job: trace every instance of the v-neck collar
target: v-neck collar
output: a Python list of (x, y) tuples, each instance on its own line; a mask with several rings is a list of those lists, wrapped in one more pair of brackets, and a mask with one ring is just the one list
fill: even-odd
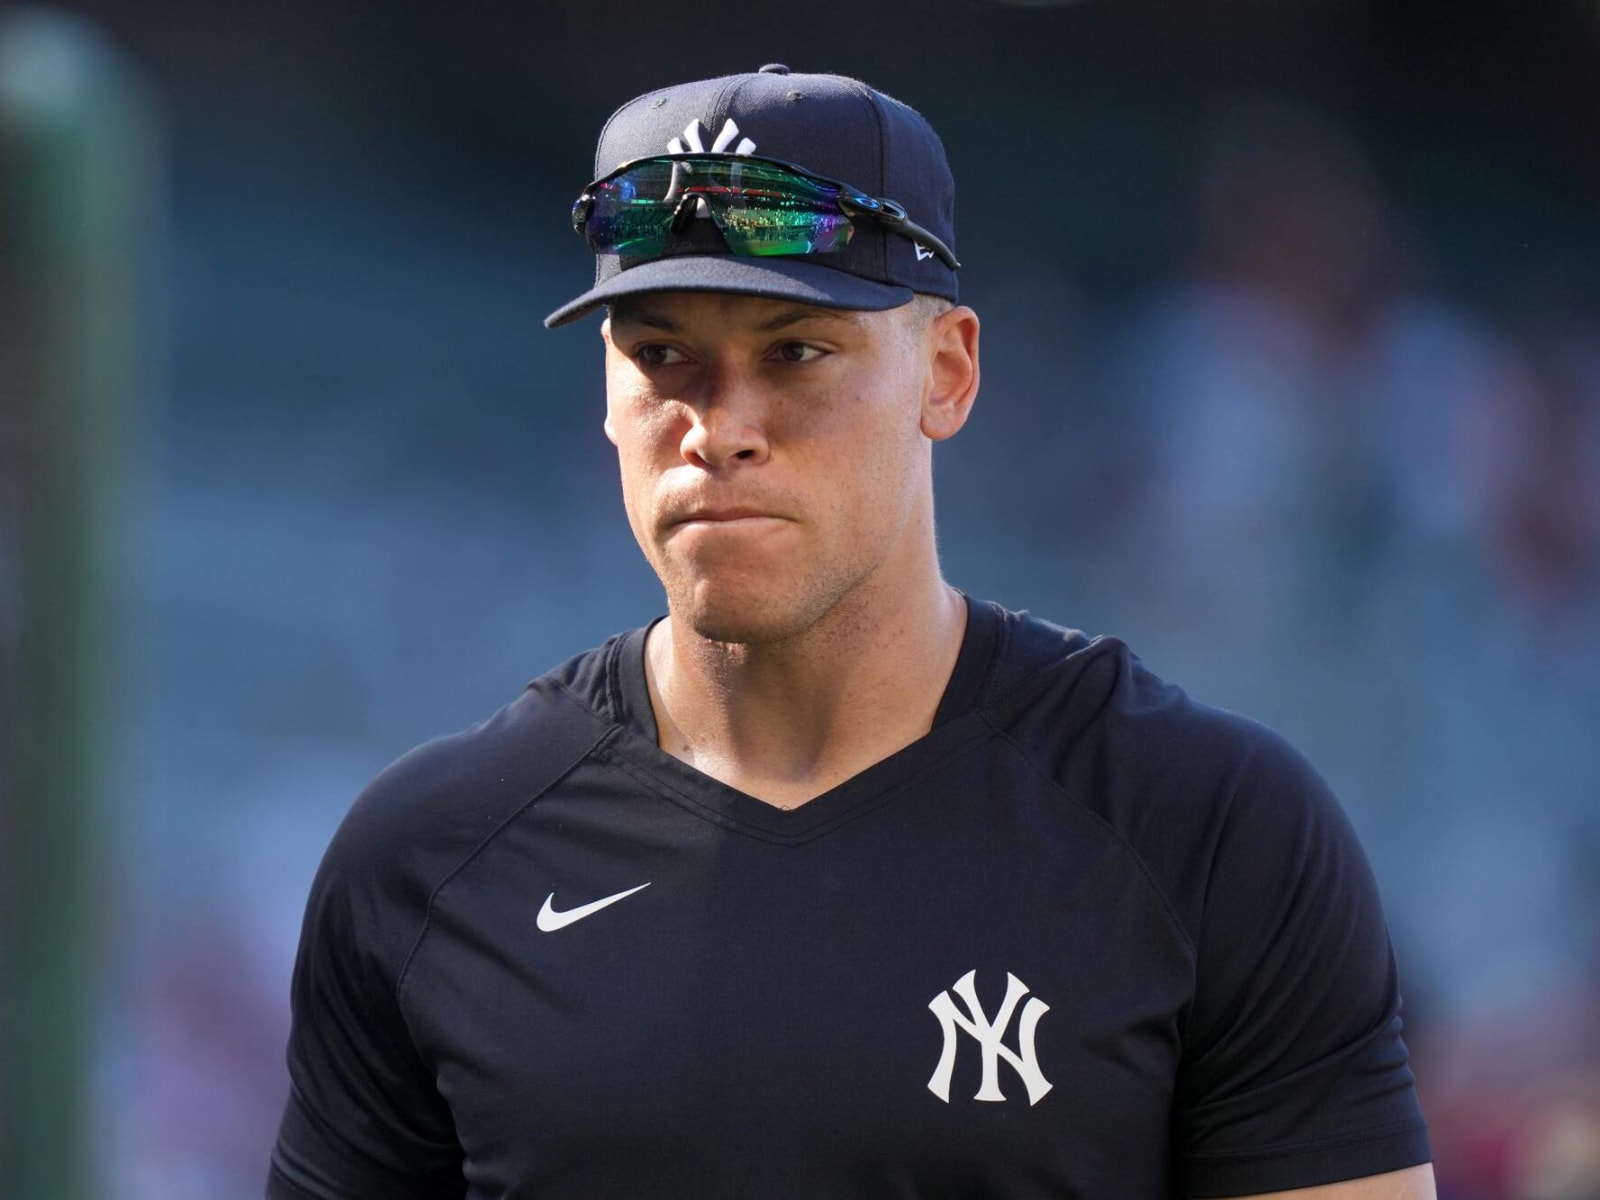
[(767, 841), (789, 844), (812, 840), (896, 797), (918, 778), (991, 734), (979, 710), (1000, 652), (1005, 630), (1004, 614), (997, 606), (962, 595), (967, 607), (967, 623), (958, 657), (927, 734), (795, 809), (780, 809), (710, 776), (662, 750), (645, 674), (644, 650), (648, 632), (661, 618), (612, 642), (606, 673), (610, 707), (621, 732), (609, 745), (628, 771), (668, 799), (718, 825)]

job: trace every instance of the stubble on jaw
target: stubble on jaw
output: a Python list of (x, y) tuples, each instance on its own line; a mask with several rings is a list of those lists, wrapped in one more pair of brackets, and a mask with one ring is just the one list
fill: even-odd
[[(869, 513), (840, 512), (844, 498), (824, 492), (813, 496), (814, 503), (837, 506), (822, 525), (850, 532), (886, 516), (886, 522), (852, 553), (827, 546), (805, 546), (803, 530), (800, 557), (810, 565), (776, 564), (773, 575), (763, 578), (754, 569), (738, 563), (720, 574), (715, 560), (694, 562), (677, 554), (659, 535), (638, 539), (665, 591), (674, 628), (695, 634), (713, 657), (730, 661), (746, 659), (754, 651), (781, 651), (805, 643), (818, 650), (831, 643), (861, 645), (861, 638), (870, 637), (896, 599), (874, 580), (909, 537), (919, 536), (911, 527), (931, 520), (931, 479), (916, 479), (927, 466), (911, 447), (899, 443), (866, 447), (858, 469), (879, 476), (878, 485), (865, 488), (866, 497), (897, 498), (898, 515), (890, 516), (879, 505)], [(908, 353), (905, 370), (912, 370), (923, 353), (930, 323), (954, 306), (943, 298), (921, 295), (894, 313), (897, 334)], [(904, 377), (898, 376), (884, 382), (899, 391), (910, 388)], [(908, 425), (905, 439), (912, 442), (922, 436)], [(650, 526), (635, 523), (636, 536)], [(930, 492), (925, 505), (918, 492)]]
[[(790, 595), (782, 605), (750, 605), (733, 612), (668, 602), (674, 643), (693, 654), (712, 677), (744, 667), (759, 659), (772, 664), (832, 659), (842, 652), (853, 653), (883, 636), (886, 606), (873, 595), (872, 580), (854, 580), (842, 588), (817, 587), (801, 598)], [(685, 629), (695, 635), (686, 647), (680, 631)]]
[(832, 577), (806, 576), (785, 587), (747, 590), (741, 595), (707, 596), (717, 585), (702, 578), (666, 582), (668, 607), (675, 623), (692, 631), (702, 641), (716, 645), (724, 657), (740, 657), (756, 650), (775, 650), (794, 645), (824, 629), (835, 634), (858, 630), (863, 622), (849, 618), (851, 593), (859, 590), (861, 581), (841, 571)]
[[(811, 568), (775, 579), (718, 581), (712, 571), (657, 572), (663, 583), (674, 623), (703, 641), (709, 658), (731, 664), (746, 661), (756, 653), (781, 656), (789, 652), (828, 656), (835, 650), (868, 645), (883, 633), (883, 623), (898, 609), (893, 580), (902, 574), (890, 565), (895, 558), (915, 552), (908, 539), (922, 538), (923, 509), (914, 495), (908, 495), (905, 506), (859, 553), (847, 557), (811, 556)], [(898, 485), (906, 490), (917, 485), (903, 476)], [(914, 460), (903, 467), (907, 476), (916, 473)], [(887, 462), (868, 469), (893, 469)]]

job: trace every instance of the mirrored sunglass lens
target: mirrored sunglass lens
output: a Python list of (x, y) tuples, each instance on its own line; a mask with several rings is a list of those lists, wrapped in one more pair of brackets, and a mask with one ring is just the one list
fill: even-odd
[(673, 196), (675, 178), (679, 173), (669, 163), (645, 163), (591, 189), (591, 207), (584, 231), (590, 247), (596, 252), (643, 256), (659, 254), (665, 247), (682, 193)]
[(729, 206), (725, 210), (713, 205), (712, 212), (730, 249), (735, 253), (755, 256), (824, 253), (841, 249), (849, 240), (855, 228), (841, 212), (820, 212), (802, 207), (784, 205), (762, 206)]
[(710, 212), (732, 253), (747, 255), (786, 255), (830, 252), (844, 247), (855, 230), (839, 207), (837, 188), (766, 163), (725, 161), (655, 161), (643, 163), (592, 190), (593, 206), (584, 232), (595, 251), (646, 256), (661, 253), (678, 220)]
[(711, 211), (733, 252), (751, 255), (784, 255), (831, 252), (848, 243), (855, 229), (838, 204), (838, 188), (770, 165), (758, 163), (724, 163), (720, 184), (726, 189), (719, 203), (711, 204)]

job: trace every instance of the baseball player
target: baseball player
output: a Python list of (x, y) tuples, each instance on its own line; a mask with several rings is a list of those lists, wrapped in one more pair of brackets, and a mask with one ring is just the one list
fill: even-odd
[(1392, 955), (1374, 883), (1351, 828), (1319, 778), (1288, 745), (1257, 723), (1200, 705), (1147, 671), (1128, 650), (962, 594), (941, 578), (934, 538), (931, 447), (962, 429), (979, 388), (979, 318), (958, 300), (952, 177), (938, 136), (914, 110), (852, 79), (771, 67), (668, 88), (628, 102), (607, 123), (571, 221), (597, 260), (596, 284), (546, 319), (557, 327), (605, 307), (606, 433), (616, 447), (629, 523), (665, 590), (667, 614), (545, 674), (483, 724), (415, 749), (379, 776), (348, 812), (313, 882), (292, 988), (291, 1091), (269, 1173), (270, 1200), (442, 1200), (446, 1197), (1087, 1198), (1114, 1200), (1290, 1194), (1316, 1200), (1420, 1200), (1434, 1196), (1428, 1140), (1407, 1064)]

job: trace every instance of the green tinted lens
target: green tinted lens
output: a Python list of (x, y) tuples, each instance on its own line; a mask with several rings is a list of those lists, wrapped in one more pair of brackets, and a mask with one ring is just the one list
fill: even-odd
[(671, 231), (681, 194), (674, 198), (675, 164), (652, 160), (590, 188), (588, 195), (589, 211), (583, 229), (587, 241), (594, 252), (648, 257), (662, 253)]
[(717, 193), (709, 200), (711, 212), (731, 250), (738, 255), (788, 255), (834, 252), (847, 244), (855, 229), (838, 204), (839, 190), (834, 186), (767, 163), (718, 163), (722, 169), (712, 184)]
[(640, 163), (590, 189), (590, 208), (582, 229), (593, 251), (645, 257), (661, 254), (675, 229), (685, 229), (688, 221), (709, 211), (731, 252), (742, 255), (789, 255), (832, 252), (848, 244), (854, 228), (838, 204), (839, 188), (772, 164), (735, 159), (711, 160), (679, 160), (655, 159)]

